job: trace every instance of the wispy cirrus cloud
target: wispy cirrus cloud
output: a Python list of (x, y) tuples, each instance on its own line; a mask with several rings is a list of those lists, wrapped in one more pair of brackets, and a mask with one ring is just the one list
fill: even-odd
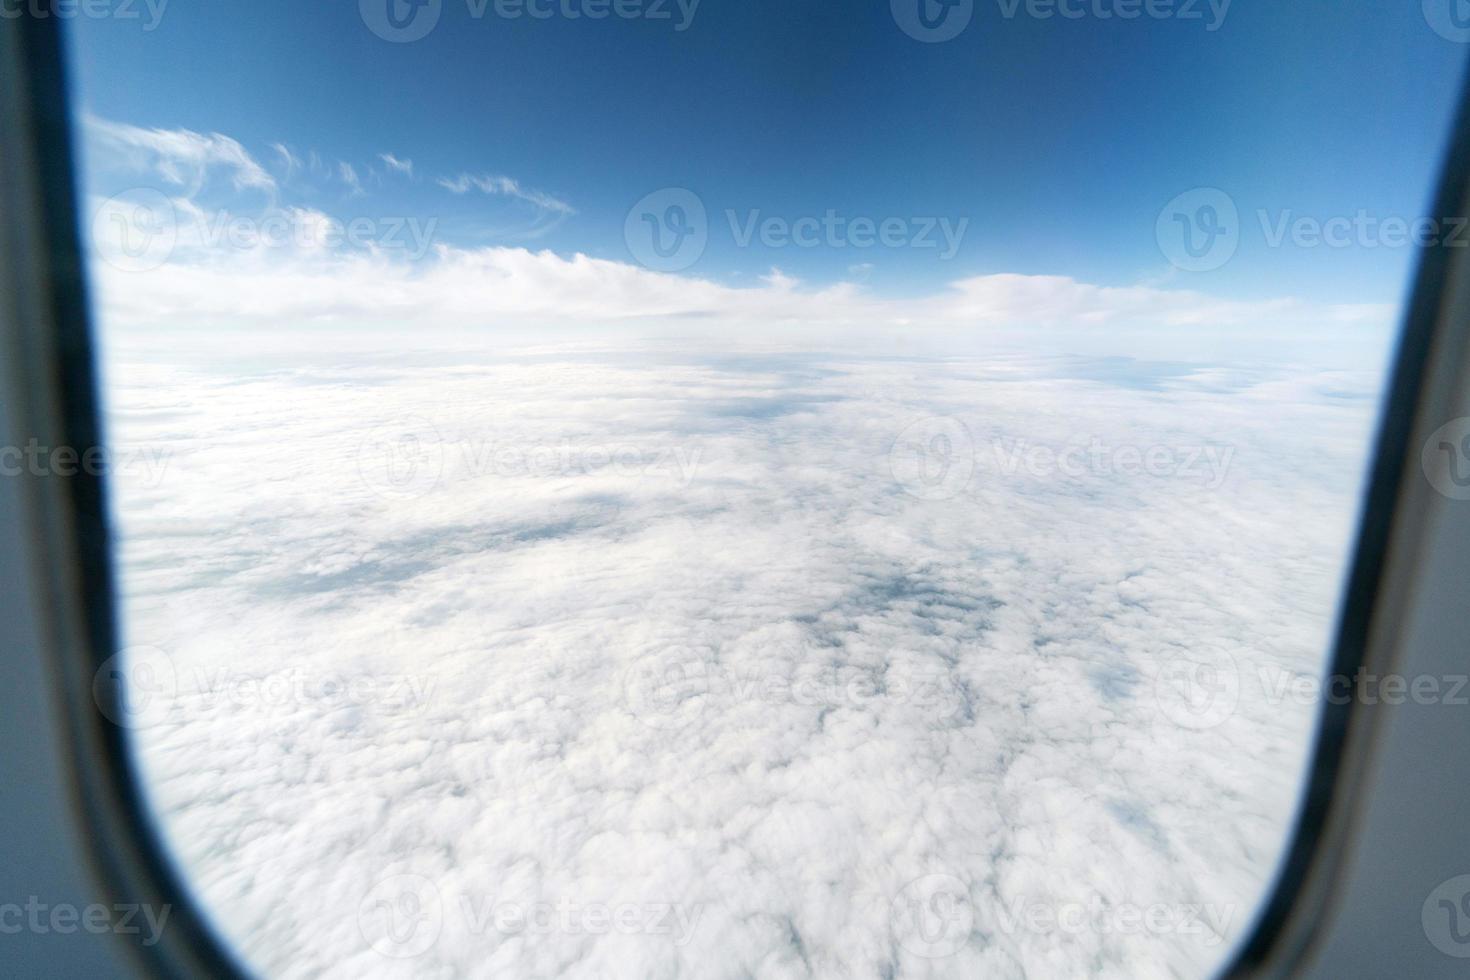
[(379, 158), (390, 171), (400, 173), (411, 178), (414, 176), (414, 165), (412, 159), (401, 159), (390, 153), (380, 153)]
[(281, 142), (271, 143), (271, 148), (277, 155), (279, 159), (287, 180), (291, 179), (296, 173), (304, 168), (305, 164), (289, 147)]
[(453, 178), (438, 178), (436, 182), (442, 187), (455, 194), (462, 195), (475, 188), (488, 195), (504, 196), (524, 201), (550, 212), (568, 216), (576, 213), (575, 209), (565, 201), (546, 193), (525, 187), (513, 178), (497, 175), (474, 175), (463, 173)]
[(338, 172), (339, 178), (348, 188), (352, 196), (359, 196), (366, 193), (362, 185), (361, 180), (353, 164), (339, 161)]
[(226, 172), (235, 189), (276, 190), (276, 181), (256, 159), (236, 140), (218, 133), (203, 134), (184, 129), (170, 130), (140, 127), (87, 115), (84, 124), (90, 136), (112, 152), (129, 161), (135, 170), (154, 172), (168, 183), (196, 191), (205, 184), (209, 171), (218, 167)]

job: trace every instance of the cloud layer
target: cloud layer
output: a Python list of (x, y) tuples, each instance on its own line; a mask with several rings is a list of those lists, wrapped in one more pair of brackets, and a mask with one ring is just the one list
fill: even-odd
[[(943, 346), (954, 350), (954, 335), (993, 342), (998, 336), (1075, 333), (1091, 346), (1097, 336), (1147, 336), (1153, 348), (1184, 339), (1198, 358), (1232, 347), (1259, 357), (1299, 343), (1314, 351), (1370, 348), (1358, 365), (1379, 364), (1394, 312), (1382, 305), (1311, 303), (1289, 297), (1243, 300), (1154, 284), (1099, 285), (1062, 275), (968, 274), (922, 295), (889, 296), (870, 289), (871, 264), (857, 263), (843, 282), (809, 283), (777, 268), (751, 285), (693, 273), (669, 274), (638, 266), (621, 247), (612, 256), (465, 242), (448, 236), (439, 218), (466, 209), (465, 198), (516, 211), (485, 218), (525, 239), (540, 236), (578, 213), (571, 203), (510, 176), (468, 173), (430, 178), (424, 188), (445, 197), (443, 208), (372, 199), (374, 186), (418, 180), (411, 160), (386, 152), (366, 164), (324, 161), (313, 151), (304, 158), (283, 144), (272, 144), (276, 177), (234, 140), (222, 135), (146, 129), (89, 117), (85, 130), (96, 156), (114, 170), (110, 186), (125, 193), (91, 200), (96, 282), (109, 323), (120, 328), (185, 329), (313, 327), (460, 328), (494, 331), (622, 328), (744, 336), (809, 331), (869, 331), (895, 335), (943, 334)], [(310, 180), (335, 189), (329, 206), (319, 193), (304, 202), (299, 185)]]
[[(263, 344), (225, 358), (114, 351), (108, 365), (114, 438), (121, 447), (165, 447), (168, 467), (118, 473), (127, 634), (153, 685), (133, 724), (155, 805), (176, 851), (223, 930), (264, 976), (857, 977), (1198, 977), (1220, 964), (1246, 929), (1280, 852), (1312, 726), (1313, 706), (1273, 700), (1263, 677), (1317, 675), (1351, 519), (1372, 391), (1352, 378), (1106, 360), (876, 357), (751, 349), (456, 351), (282, 354)], [(618, 295), (616, 270), (585, 259), (562, 263), (506, 253), (451, 262), (529, 262), (537, 275), (596, 270)], [(1025, 284), (1000, 285), (977, 300), (1007, 306)]]

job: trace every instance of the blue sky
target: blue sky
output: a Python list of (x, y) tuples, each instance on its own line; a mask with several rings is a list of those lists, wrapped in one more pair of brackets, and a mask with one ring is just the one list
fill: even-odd
[[(773, 267), (818, 285), (860, 275), (871, 289), (893, 296), (924, 293), (963, 277), (994, 274), (1061, 275), (1104, 286), (1161, 283), (1243, 300), (1288, 296), (1316, 302), (1395, 303), (1414, 257), (1410, 248), (1269, 247), (1255, 212), (1329, 218), (1357, 213), (1414, 218), (1424, 211), (1467, 49), (1430, 29), (1418, 3), (1234, 2), (1221, 19), (1202, 1), (1199, 19), (1036, 19), (1000, 0), (977, 0), (969, 28), (945, 43), (920, 43), (899, 30), (887, 0), (842, 5), (799, 0), (703, 0), (685, 31), (671, 0), (672, 20), (604, 19), (472, 17), (466, 0), (444, 0), (441, 21), (422, 41), (390, 44), (366, 28), (357, 3), (306, 4), (290, 0), (211, 5), (172, 0), (151, 32), (136, 20), (74, 20), (72, 65), (84, 108), (100, 118), (145, 127), (226, 134), (266, 164), (277, 141), (332, 168), (346, 160), (365, 177), (383, 152), (414, 163), (414, 178), (384, 170), (355, 197), (342, 185), (299, 187), (303, 201), (323, 211), (436, 215), (442, 236), (459, 246), (512, 245), (629, 262), (623, 222), (634, 202), (660, 187), (690, 187), (710, 209), (710, 245), (689, 274), (731, 285), (754, 281)], [(969, 220), (957, 253), (945, 262), (936, 249), (737, 246), (725, 210), (793, 219), (835, 211), (845, 217)], [(1212, 186), (1226, 190), (1242, 212), (1240, 251), (1224, 267), (1196, 274), (1171, 268), (1155, 239), (1155, 222), (1167, 201), (1185, 190)], [(576, 212), (539, 220), (532, 205), (500, 195), (450, 193), (435, 180), (467, 173), (504, 175)]]

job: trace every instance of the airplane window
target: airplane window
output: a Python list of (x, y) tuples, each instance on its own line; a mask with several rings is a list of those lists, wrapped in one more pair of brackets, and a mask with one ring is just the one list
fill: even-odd
[[(1341, 687), (1323, 675), (1387, 368), (1419, 249), (1470, 242), (1470, 227), (1426, 217), (1470, 35), (1456, 0), (1348, 5), (1319, 0), (879, 0), (858, 4), (699, 0), (370, 0), (330, 2), (33, 4), (66, 23), (109, 449), (94, 460), (109, 482), (125, 646), (97, 678), (126, 691), (117, 711), (171, 860), (248, 971), (259, 976), (774, 977), (1204, 977), (1224, 970), (1251, 928), (1287, 849), (1323, 704), (1395, 696), (1390, 678)], [(1470, 451), (1461, 428), (1427, 451), (1442, 493), (1465, 497)], [(1458, 697), (1449, 680), (1402, 696)]]

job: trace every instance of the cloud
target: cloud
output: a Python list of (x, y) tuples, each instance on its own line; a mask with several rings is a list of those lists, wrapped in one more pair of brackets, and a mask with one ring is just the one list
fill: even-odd
[[(1268, 698), (1270, 678), (1314, 677), (1320, 667), (1372, 411), (1371, 387), (1317, 374), (1062, 358), (805, 354), (729, 342), (697, 348), (427, 346), (425, 330), (358, 337), (358, 352), (281, 329), (255, 334), (246, 357), (219, 356), (239, 340), (199, 333), (151, 349), (114, 334), (108, 360), (110, 427), (120, 448), (165, 450), (167, 469), (125, 468), (116, 491), (128, 642), (162, 651), (135, 734), (151, 801), (196, 891), (256, 972), (380, 976), (495, 974), (580, 977), (829, 976), (1204, 976), (1221, 965), (1247, 929), (1286, 839), (1316, 708)], [(1176, 667), (1199, 668), (1237, 694), (1223, 714), (1173, 696)], [(1069, 474), (1027, 462), (1034, 447), (1100, 460)], [(1156, 928), (1119, 928), (1107, 910), (1160, 910)], [(1153, 473), (1115, 465), (1124, 447), (1165, 454)], [(576, 268), (509, 251), (496, 259), (572, 275)], [(1026, 283), (959, 291), (1014, 297)], [(597, 910), (619, 910), (625, 929), (602, 925)], [(1068, 916), (1068, 928), (1029, 925), (1045, 915)]]
[(346, 184), (353, 196), (363, 196), (365, 192), (354, 166), (346, 162), (339, 162), (338, 175), (341, 181)]
[[(1369, 363), (1386, 341), (1395, 311), (1388, 305), (1319, 304), (1288, 297), (1242, 300), (1154, 284), (1109, 285), (1086, 283), (1067, 276), (996, 273), (959, 277), (927, 294), (887, 297), (867, 287), (871, 264), (853, 265), (848, 280), (810, 285), (775, 269), (753, 286), (738, 287), (697, 274), (661, 274), (616, 258), (515, 247), (467, 247), (442, 239), (436, 218), (360, 214), (336, 220), (344, 226), (369, 226), (365, 233), (331, 247), (298, 247), (223, 240), (217, 229), (242, 221), (261, 224), (313, 208), (260, 202), (247, 195), (205, 203), (198, 194), (209, 170), (223, 169), (237, 190), (275, 189), (273, 180), (234, 139), (182, 131), (148, 130), (88, 117), (88, 133), (125, 152), (121, 164), (162, 174), (175, 186), (171, 214), (153, 215), (146, 231), (169, 237), (172, 222), (185, 246), (167, 252), (160, 267), (138, 276), (102, 262), (96, 270), (111, 319), (136, 326), (261, 325), (280, 323), (425, 324), (474, 328), (597, 326), (652, 321), (695, 332), (860, 330), (882, 332), (964, 331), (992, 339), (1005, 332), (1075, 332), (1084, 347), (1102, 336), (1136, 335), (1157, 346), (1162, 331), (1212, 347), (1249, 342), (1253, 351), (1327, 344), (1334, 350), (1369, 349), (1359, 363)], [(538, 212), (534, 226), (517, 230), (522, 237), (546, 232), (576, 210), (565, 202), (505, 176), (462, 174), (436, 182), (455, 195), (479, 193), (529, 204)], [(344, 160), (331, 172), (314, 149), (304, 161), (282, 143), (271, 144), (289, 176), (300, 170), (319, 180), (334, 176), (356, 198), (367, 196), (358, 169)], [(413, 162), (385, 153), (379, 159), (396, 172), (412, 174)], [(120, 241), (97, 241), (100, 254), (117, 256)], [(115, 238), (118, 221), (101, 228)]]
[(401, 160), (389, 153), (381, 153), (378, 158), (391, 170), (400, 173), (412, 178), (414, 173), (414, 166), (412, 160)]
[(83, 120), (88, 136), (101, 144), (106, 152), (120, 154), (131, 161), (135, 170), (151, 170), (171, 184), (197, 191), (204, 184), (209, 171), (217, 167), (227, 171), (235, 189), (275, 190), (275, 179), (234, 139), (217, 133), (201, 134), (186, 130), (149, 129), (111, 121), (88, 115)]
[(271, 148), (275, 151), (280, 158), (282, 166), (285, 171), (285, 175), (288, 180), (304, 167), (303, 161), (288, 147), (281, 143), (277, 142), (271, 144)]
[[(96, 135), (179, 191), (142, 231), (169, 245), (156, 268), (133, 272), (106, 233), (136, 219), (130, 202), (99, 202), (99, 292), (124, 622), (148, 687), (133, 726), (150, 800), (196, 891), (257, 972), (383, 976), (494, 974), (587, 977), (1035, 976), (1066, 970), (1103, 978), (1204, 975), (1224, 962), (1270, 882), (1296, 800), (1316, 707), (1270, 693), (1319, 673), (1372, 418), (1374, 378), (1247, 363), (1241, 338), (1257, 335), (1269, 353), (1296, 337), (1320, 360), (1355, 329), (1384, 338), (1388, 310), (1001, 273), (964, 276), (917, 296), (885, 297), (857, 282), (807, 283), (775, 267), (748, 288), (585, 254), (437, 242), (434, 222), (379, 223), (365, 241), (342, 241), (340, 219), (312, 207), (203, 202), (197, 192), (217, 169), (238, 192), (275, 188), (242, 147), (224, 137), (96, 124)], [(570, 207), (500, 176), (439, 181), (569, 215)], [(1031, 352), (1058, 334), (1093, 338), (1108, 357), (1043, 357)], [(308, 153), (306, 172), (362, 189), (356, 168)], [(1201, 364), (1163, 358), (1172, 337), (1219, 347)], [(634, 346), (607, 340), (621, 326), (682, 339)], [(1153, 929), (1119, 928), (1118, 909), (1165, 916)], [(235, 221), (287, 235), (221, 236)], [(516, 327), (536, 333), (535, 349), (507, 350)], [(1116, 357), (1134, 335), (1152, 359)], [(882, 350), (858, 352), (860, 331), (879, 334)], [(278, 144), (289, 177), (301, 159)]]
[(1293, 332), (1361, 328), (1380, 335), (1393, 314), (1384, 307), (1349, 305), (1324, 306), (1286, 298), (1261, 301), (1224, 300), (1195, 291), (1094, 285), (1063, 276), (985, 275), (961, 279), (930, 295), (898, 299), (877, 295), (856, 282), (809, 286), (776, 270), (751, 287), (729, 286), (696, 276), (656, 273), (626, 262), (510, 247), (464, 249), (437, 242), (427, 262), (407, 262), (409, 252), (421, 253), (428, 226), (404, 226), (395, 242), (368, 258), (359, 254), (327, 255), (309, 268), (280, 250), (228, 251), (170, 264), (144, 277), (99, 267), (103, 295), (118, 320), (138, 324), (197, 323), (268, 324), (286, 321), (435, 324), (486, 328), (532, 320), (544, 326), (659, 320), (709, 332), (746, 326), (857, 327), (884, 330), (1040, 331), (1069, 329), (1098, 332), (1117, 330), (1168, 331), (1227, 338), (1235, 328), (1276, 336), (1285, 345)]
[(561, 215), (571, 215), (576, 213), (575, 209), (565, 202), (548, 194), (524, 187), (515, 179), (503, 176), (486, 175), (478, 176), (463, 173), (454, 178), (438, 178), (436, 183), (455, 194), (462, 195), (475, 188), (486, 194), (510, 197), (530, 203), (541, 209)]

